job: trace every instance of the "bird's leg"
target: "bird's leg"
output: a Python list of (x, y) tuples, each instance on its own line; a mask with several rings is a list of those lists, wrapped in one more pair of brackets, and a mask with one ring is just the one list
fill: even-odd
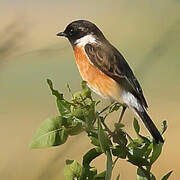
[(121, 114), (118, 122), (119, 124), (122, 120), (124, 114), (127, 107), (127, 106), (123, 104), (122, 106), (123, 108), (121, 112)]

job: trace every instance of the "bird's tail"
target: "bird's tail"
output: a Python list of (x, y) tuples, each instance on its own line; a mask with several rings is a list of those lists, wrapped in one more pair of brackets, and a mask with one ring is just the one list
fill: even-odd
[(135, 108), (134, 109), (138, 115), (142, 120), (146, 127), (153, 137), (155, 139), (156, 143), (160, 143), (158, 142), (164, 143), (164, 141), (160, 133), (151, 119), (144, 108), (143, 108), (140, 110), (139, 110)]
[(153, 137), (155, 139), (156, 143), (162, 142), (163, 143), (164, 141), (160, 133), (151, 119), (147, 113), (145, 108), (141, 102), (130, 92), (126, 91), (124, 91), (122, 97), (123, 97), (123, 101), (131, 108), (135, 111), (135, 112), (142, 120), (146, 127)]

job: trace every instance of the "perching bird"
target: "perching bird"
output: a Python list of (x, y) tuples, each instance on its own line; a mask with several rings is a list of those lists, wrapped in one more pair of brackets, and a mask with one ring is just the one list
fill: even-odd
[(88, 21), (84, 20), (78, 20), (69, 24), (64, 31), (57, 34), (57, 36), (63, 36), (67, 38), (70, 42), (74, 50), (75, 60), (83, 80), (87, 82), (89, 87), (98, 94), (104, 97), (109, 98), (123, 104), (125, 104), (135, 112), (142, 120), (146, 127), (149, 131), (157, 143), (160, 142), (164, 143), (163, 139), (155, 125), (147, 113), (148, 106), (143, 94), (141, 87), (134, 74), (126, 61), (122, 55), (105, 37), (98, 27), (94, 24)]

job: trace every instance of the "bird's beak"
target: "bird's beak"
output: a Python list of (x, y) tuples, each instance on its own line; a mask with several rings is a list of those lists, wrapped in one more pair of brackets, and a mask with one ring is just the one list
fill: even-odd
[(67, 37), (67, 34), (65, 32), (61, 32), (56, 34), (58, 36), (62, 36)]

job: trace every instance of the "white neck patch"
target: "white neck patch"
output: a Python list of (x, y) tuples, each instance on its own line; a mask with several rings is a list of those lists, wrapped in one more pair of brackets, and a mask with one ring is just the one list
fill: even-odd
[(92, 35), (87, 35), (75, 41), (75, 44), (79, 46), (83, 46), (83, 48), (86, 44), (90, 43), (91, 44), (96, 42), (96, 40), (94, 36)]

